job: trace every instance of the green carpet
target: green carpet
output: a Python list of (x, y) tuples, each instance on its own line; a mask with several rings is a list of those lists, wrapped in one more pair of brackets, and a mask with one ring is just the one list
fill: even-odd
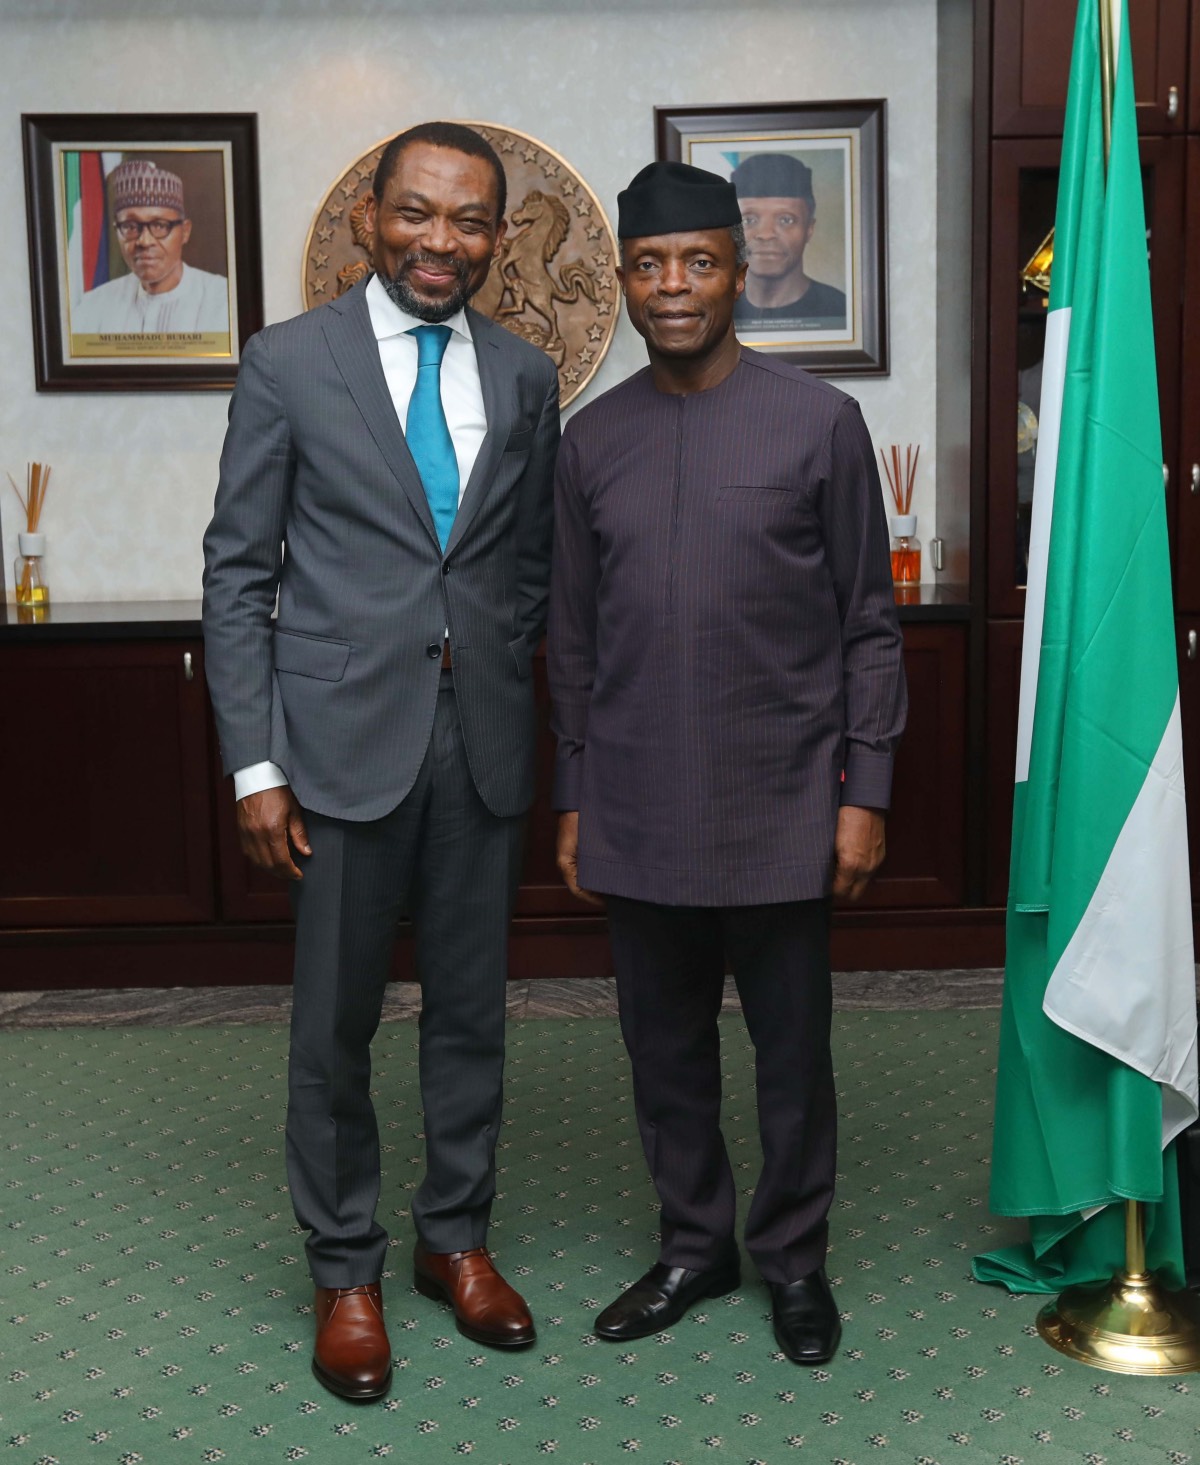
[[(834, 1033), (842, 1116), (840, 1177), (829, 1269), (846, 1327), (840, 1356), (822, 1370), (799, 1370), (774, 1349), (766, 1290), (749, 1269), (739, 1292), (700, 1307), (669, 1333), (617, 1348), (590, 1337), (591, 1316), (655, 1259), (655, 1211), (632, 1116), (627, 1066), (615, 1020), (559, 1019), (511, 1023), (506, 1114), (492, 1242), (505, 1273), (528, 1297), (540, 1330), (533, 1349), (507, 1355), (479, 1348), (455, 1333), (448, 1311), (410, 1290), (407, 1201), (422, 1168), (414, 1024), (385, 1027), (376, 1045), (376, 1085), (385, 1151), (382, 1217), (394, 1234), (385, 1296), (398, 1371), (388, 1400), (358, 1407), (329, 1396), (310, 1375), (310, 1288), (285, 1186), (282, 1152), (285, 1034), (274, 1027), (0, 1033), (4, 1113), (0, 1214), (0, 1465), (171, 1465), (458, 1460), (514, 1465), (552, 1455), (564, 1465), (608, 1465), (634, 1455), (654, 1464), (830, 1462), (1189, 1462), (1200, 1445), (1195, 1383), (1104, 1375), (1060, 1359), (1033, 1334), (1037, 1304), (971, 1282), (971, 1253), (1009, 1234), (985, 1212), (997, 1014), (978, 1012), (841, 1014)], [(750, 1189), (758, 1164), (751, 1054), (740, 1017), (725, 1018), (726, 1132), (741, 1184)]]

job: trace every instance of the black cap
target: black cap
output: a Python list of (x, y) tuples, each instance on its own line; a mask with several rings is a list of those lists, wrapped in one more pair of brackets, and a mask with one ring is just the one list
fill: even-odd
[(627, 188), (618, 194), (618, 239), (639, 238), (735, 226), (742, 222), (734, 186), (716, 174), (677, 161), (658, 161), (648, 165), (637, 173)]
[(752, 153), (743, 159), (734, 170), (731, 180), (739, 197), (799, 198), (813, 204), (811, 168), (793, 155), (774, 153)]

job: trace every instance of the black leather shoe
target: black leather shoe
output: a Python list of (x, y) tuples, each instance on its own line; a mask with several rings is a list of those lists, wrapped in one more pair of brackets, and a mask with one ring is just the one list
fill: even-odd
[(624, 1342), (657, 1333), (678, 1321), (696, 1301), (710, 1297), (721, 1297), (740, 1285), (740, 1260), (736, 1250), (724, 1261), (709, 1269), (691, 1270), (657, 1263), (640, 1279), (598, 1315), (594, 1325), (594, 1333), (604, 1340)]
[(792, 1283), (769, 1282), (775, 1336), (781, 1350), (797, 1364), (810, 1365), (826, 1362), (834, 1356), (841, 1338), (840, 1317), (824, 1269), (819, 1269)]

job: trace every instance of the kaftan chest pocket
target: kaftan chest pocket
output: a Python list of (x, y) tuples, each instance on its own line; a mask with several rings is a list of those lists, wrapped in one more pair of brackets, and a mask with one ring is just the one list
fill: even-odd
[(717, 500), (719, 504), (758, 504), (782, 508), (790, 506), (795, 500), (794, 490), (788, 485), (731, 484), (718, 487)]

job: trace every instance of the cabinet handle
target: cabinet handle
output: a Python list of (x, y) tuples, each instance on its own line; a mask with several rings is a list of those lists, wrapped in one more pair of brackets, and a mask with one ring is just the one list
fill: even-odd
[(186, 681), (190, 682), (194, 680), (193, 658), (190, 652), (183, 653), (183, 660), (184, 676)]
[(1193, 463), (1191, 467), (1191, 492), (1194, 494), (1200, 494), (1200, 463)]
[(1187, 658), (1192, 661), (1197, 660), (1198, 650), (1198, 638), (1197, 631), (1193, 629), (1188, 632), (1187, 641)]
[(1168, 91), (1167, 109), (1167, 115), (1168, 119), (1173, 121), (1178, 117), (1180, 109), (1180, 95), (1178, 86), (1171, 86)]

